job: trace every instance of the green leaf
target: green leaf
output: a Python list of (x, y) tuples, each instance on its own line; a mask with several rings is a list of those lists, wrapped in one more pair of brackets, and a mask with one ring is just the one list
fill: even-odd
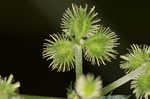
[(99, 99), (129, 99), (129, 96), (121, 95), (116, 95), (112, 96), (103, 96)]

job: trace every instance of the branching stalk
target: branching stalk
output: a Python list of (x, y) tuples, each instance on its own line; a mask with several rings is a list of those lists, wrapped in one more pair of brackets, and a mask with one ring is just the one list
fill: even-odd
[(76, 79), (79, 78), (79, 75), (80, 77), (83, 73), (82, 68), (82, 47), (79, 45), (75, 45), (75, 62), (76, 70), (75, 68), (76, 74)]
[(144, 64), (138, 68), (134, 71), (133, 71), (119, 79), (110, 84), (103, 88), (100, 94), (100, 96), (104, 96), (105, 95), (111, 91), (115, 89), (124, 84), (133, 79), (139, 75), (145, 72), (146, 68), (145, 70), (146, 67), (146, 64)]

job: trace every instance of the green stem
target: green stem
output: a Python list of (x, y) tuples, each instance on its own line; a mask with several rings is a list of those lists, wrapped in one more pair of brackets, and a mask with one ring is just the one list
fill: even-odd
[(81, 74), (82, 76), (83, 71), (82, 70), (82, 47), (79, 45), (75, 45), (75, 60), (76, 70), (75, 68), (76, 74), (76, 80)]
[(100, 94), (100, 96), (104, 96), (105, 95), (111, 91), (115, 89), (124, 84), (133, 79), (139, 75), (145, 72), (146, 69), (145, 69), (147, 65), (145, 64), (144, 64), (138, 68), (134, 71), (133, 71), (126, 75), (117, 80), (103, 88)]

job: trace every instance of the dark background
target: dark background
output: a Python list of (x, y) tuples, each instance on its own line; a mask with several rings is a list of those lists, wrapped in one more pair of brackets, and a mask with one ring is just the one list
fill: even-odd
[[(79, 3), (83, 4), (87, 3), (90, 7), (91, 6), (95, 5), (100, 18), (102, 19), (101, 24), (112, 29), (121, 39), (119, 40), (120, 44), (117, 49), (120, 54), (128, 53), (126, 49), (130, 47), (130, 45), (134, 43), (141, 44), (150, 44), (150, 38), (149, 40), (150, 32), (150, 2), (143, 0), (82, 0), (4, 0), (0, 2), (0, 63), (0, 75), (5, 76), (12, 74), (15, 76), (15, 80), (20, 81), (21, 83), (20, 93), (24, 94), (28, 94), (46, 96), (53, 96), (62, 97), (66, 96), (66, 88), (70, 82), (75, 80), (75, 74), (74, 70), (67, 72), (62, 73), (62, 72), (51, 71), (48, 67), (49, 63), (46, 60), (42, 59), (42, 45), (45, 38), (48, 38), (48, 35), (54, 33), (61, 32), (60, 25), (62, 15), (65, 9), (71, 6), (71, 3)], [(119, 64), (120, 60), (118, 54), (118, 59), (113, 61), (112, 63), (109, 63), (105, 66), (99, 66), (101, 67), (93, 66), (84, 60), (84, 72), (85, 74), (89, 72), (101, 77), (103, 80), (103, 84), (104, 86), (117, 79), (124, 75), (123, 71), (119, 69)], [(127, 83), (112, 92), (112, 94), (131, 94), (131, 90), (129, 90), (129, 83)]]

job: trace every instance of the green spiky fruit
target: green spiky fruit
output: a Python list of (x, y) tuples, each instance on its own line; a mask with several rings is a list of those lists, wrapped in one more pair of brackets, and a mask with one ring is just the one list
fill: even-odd
[(97, 97), (98, 97), (102, 87), (102, 83), (100, 79), (101, 78), (96, 78), (95, 80), (93, 75), (91, 75), (83, 76), (82, 74), (81, 78), (80, 76), (76, 83), (75, 90), (76, 88), (77, 94), (81, 97), (83, 98), (81, 99), (93, 99)]
[(90, 37), (86, 40), (84, 45), (86, 49), (85, 52), (85, 56), (87, 60), (92, 62), (93, 64), (97, 63), (99, 66), (101, 62), (102, 63), (105, 64), (104, 60), (110, 61), (111, 58), (115, 58), (115, 55), (113, 55), (117, 53), (113, 48), (117, 46), (118, 45), (117, 41), (118, 39), (115, 33), (113, 32), (108, 28), (101, 27), (94, 35)]
[(63, 37), (62, 37), (56, 35), (52, 36), (51, 37), (53, 38), (54, 42), (49, 40), (46, 40), (49, 42), (44, 44), (45, 48), (44, 47), (43, 54), (44, 58), (48, 58), (46, 59), (48, 60), (52, 59), (52, 61), (50, 65), (52, 68), (53, 69), (58, 69), (58, 71), (67, 71), (73, 68), (74, 68), (73, 62), (74, 58), (74, 53), (73, 44), (69, 41)]
[(127, 54), (120, 57), (125, 60), (121, 62), (121, 68), (125, 69), (125, 70), (127, 73), (134, 70), (144, 64), (150, 61), (150, 47), (146, 45), (142, 46), (136, 45), (132, 45), (131, 48), (131, 50), (129, 50), (129, 54)]
[(0, 77), (0, 92), (12, 93), (17, 90), (17, 88), (21, 87), (20, 86), (20, 83), (18, 82), (12, 84), (13, 79), (13, 75), (10, 75), (7, 79), (6, 77), (4, 78)]
[(145, 73), (145, 74), (138, 76), (135, 80), (131, 82), (132, 84), (131, 83), (131, 88), (134, 88), (133, 93), (135, 93), (135, 94), (137, 98), (138, 99), (142, 99), (142, 97), (144, 97), (147, 99), (149, 99), (145, 97), (147, 97), (150, 96), (150, 73)]
[(70, 36), (75, 35), (75, 39), (78, 41), (80, 41), (81, 40), (83, 36), (89, 35), (93, 33), (97, 30), (99, 25), (96, 24), (101, 20), (95, 18), (97, 15), (98, 14), (94, 12), (95, 7), (94, 7), (90, 10), (88, 12), (87, 5), (85, 7), (74, 5), (72, 5), (72, 9), (70, 9), (68, 8), (64, 14), (62, 20), (62, 26), (63, 30), (66, 34)]

